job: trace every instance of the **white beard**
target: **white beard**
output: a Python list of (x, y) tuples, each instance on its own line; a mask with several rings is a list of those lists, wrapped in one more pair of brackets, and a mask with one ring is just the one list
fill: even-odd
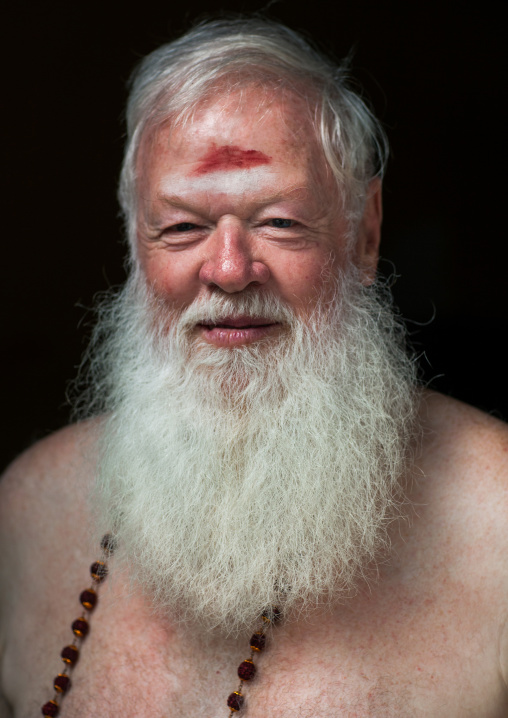
[[(265, 606), (276, 604), (288, 618), (319, 604), (344, 599), (382, 549), (387, 549), (387, 527), (401, 507), (401, 488), (415, 434), (414, 368), (400, 344), (401, 330), (387, 302), (355, 281), (353, 268), (338, 284), (337, 299), (304, 323), (276, 299), (257, 290), (229, 296), (218, 290), (205, 303), (192, 304), (182, 315), (171, 311), (138, 280), (133, 279), (102, 316), (98, 334), (108, 337), (93, 356), (96, 396), (104, 397), (108, 414), (101, 444), (95, 505), (101, 528), (113, 529), (119, 539), (119, 559), (129, 565), (129, 572), (151, 596), (155, 607), (196, 624), (234, 634), (255, 624)], [(269, 317), (284, 324), (282, 335), (241, 347), (218, 348), (193, 339), (189, 331), (196, 323), (235, 313)]]

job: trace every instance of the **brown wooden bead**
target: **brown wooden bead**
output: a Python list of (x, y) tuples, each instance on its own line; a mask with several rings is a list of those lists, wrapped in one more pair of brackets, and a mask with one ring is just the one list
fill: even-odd
[(83, 618), (78, 618), (73, 622), (71, 627), (75, 635), (79, 637), (86, 637), (89, 631), (89, 625), (87, 620)]
[(111, 533), (107, 533), (102, 537), (100, 545), (102, 549), (108, 556), (113, 554), (116, 549), (117, 545), (116, 539)]
[(65, 674), (61, 673), (54, 679), (54, 686), (55, 690), (61, 693), (66, 693), (70, 687), (71, 683), (69, 676)]
[(77, 661), (79, 657), (79, 652), (76, 646), (72, 645), (64, 647), (61, 653), (61, 657), (64, 662), (70, 665), (74, 665)]
[(59, 705), (53, 700), (48, 701), (42, 708), (42, 715), (52, 718), (58, 715), (59, 711)]
[(266, 638), (262, 631), (258, 631), (252, 635), (250, 641), (250, 645), (251, 649), (257, 651), (261, 651), (265, 649), (266, 643)]
[(97, 582), (101, 582), (106, 578), (108, 571), (107, 565), (102, 561), (96, 561), (91, 565), (90, 570), (91, 575), (93, 579)]
[(227, 702), (227, 706), (234, 711), (239, 711), (243, 707), (244, 701), (244, 697), (239, 691), (235, 691), (228, 696)]
[(256, 672), (256, 667), (251, 659), (247, 659), (241, 663), (237, 670), (238, 675), (242, 680), (246, 681), (251, 680), (254, 676)]
[(282, 617), (282, 613), (277, 607), (273, 606), (264, 610), (262, 614), (262, 618), (265, 622), (270, 623), (277, 623)]
[(95, 606), (97, 602), (97, 596), (96, 592), (92, 589), (85, 589), (80, 595), (80, 601), (83, 606), (88, 610), (92, 610)]

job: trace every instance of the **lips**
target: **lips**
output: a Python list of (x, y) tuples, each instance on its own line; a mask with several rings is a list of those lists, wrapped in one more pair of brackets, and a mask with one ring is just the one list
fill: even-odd
[(238, 317), (227, 317), (221, 318), (213, 322), (202, 322), (197, 326), (206, 341), (217, 346), (229, 346), (247, 344), (265, 337), (272, 333), (280, 326), (277, 322), (261, 317), (240, 316)]
[(211, 329), (215, 327), (228, 328), (244, 328), (274, 325), (276, 323), (265, 318), (261, 318), (241, 316), (242, 317), (230, 317), (222, 318), (214, 322), (203, 322), (201, 325)]

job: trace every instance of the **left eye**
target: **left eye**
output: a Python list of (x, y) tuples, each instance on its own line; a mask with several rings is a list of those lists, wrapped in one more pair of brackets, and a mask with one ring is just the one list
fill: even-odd
[(293, 220), (281, 218), (275, 218), (271, 220), (267, 223), (274, 227), (279, 228), (290, 228), (293, 224)]
[(192, 230), (196, 228), (196, 225), (192, 223), (188, 222), (181, 222), (169, 228), (170, 231), (182, 232), (186, 232)]

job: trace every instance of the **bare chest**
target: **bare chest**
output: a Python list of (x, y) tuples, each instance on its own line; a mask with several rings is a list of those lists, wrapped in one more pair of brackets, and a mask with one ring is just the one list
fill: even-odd
[[(358, 718), (409, 717), (442, 718), (503, 718), (508, 702), (495, 672), (496, 650), (495, 639), (466, 601), (454, 592), (405, 596), (401, 589), (398, 598), (383, 601), (361, 598), (354, 605), (318, 619), (276, 627), (265, 651), (256, 657), (257, 675), (244, 685), (245, 707), (239, 715), (248, 718), (263, 718), (268, 714), (284, 718), (317, 718), (323, 716)], [(227, 696), (238, 687), (237, 666), (249, 655), (248, 637), (235, 642), (207, 645), (185, 635), (185, 631), (163, 624), (146, 615), (134, 599), (120, 600), (111, 592), (104, 595), (91, 620), (91, 629), (72, 674), (72, 688), (62, 702), (61, 718), (113, 718), (120, 715), (142, 718), (189, 718), (195, 716), (226, 718), (230, 712), (226, 705)], [(14, 718), (27, 718), (39, 713), (41, 704), (50, 698), (52, 680), (62, 667), (58, 657), (61, 647), (71, 640), (68, 625), (75, 616), (67, 611), (52, 616), (44, 631), (37, 630), (37, 621), (19, 625), (18, 638), (8, 653), (9, 697), (14, 707)]]

